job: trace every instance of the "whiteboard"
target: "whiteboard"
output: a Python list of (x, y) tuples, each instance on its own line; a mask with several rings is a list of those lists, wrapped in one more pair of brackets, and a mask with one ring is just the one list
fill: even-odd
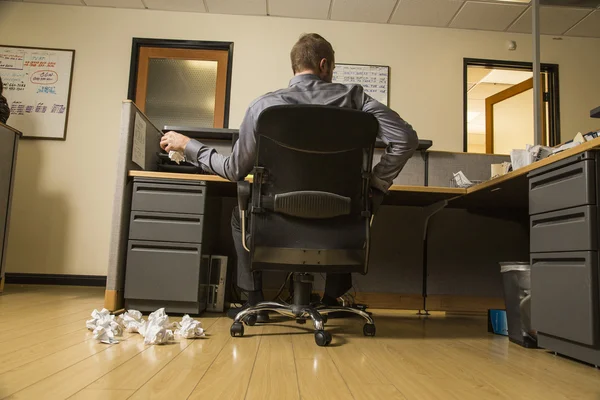
[(4, 87), (4, 95), (7, 99), (11, 112), (7, 124), (22, 132), (24, 138), (55, 139), (65, 140), (74, 56), (74, 50), (69, 50), (0, 46), (0, 74)]
[(336, 63), (333, 76), (333, 83), (354, 84), (358, 84), (362, 86), (367, 94), (385, 105), (388, 105), (389, 97), (389, 66), (362, 65), (354, 64), (340, 64)]

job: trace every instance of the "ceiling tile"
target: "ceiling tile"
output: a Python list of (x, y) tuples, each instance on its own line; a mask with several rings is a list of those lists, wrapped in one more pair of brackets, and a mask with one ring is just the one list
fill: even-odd
[(333, 3), (331, 15), (331, 20), (383, 23), (387, 23), (392, 13), (397, 0), (372, 0), (368, 1), (362, 0), (333, 0)]
[(305, 0), (301, 1), (295, 0), (269, 0), (268, 3), (269, 10), (268, 11), (270, 16), (277, 16), (303, 18), (318, 19), (327, 19), (331, 2), (330, 0)]
[(84, 0), (88, 6), (112, 7), (119, 8), (136, 8), (145, 9), (145, 7), (141, 0)]
[(255, 15), (266, 15), (266, 0), (205, 0), (206, 5), (208, 10), (207, 11), (211, 13), (222, 14), (232, 14)]
[(448, 24), (464, 2), (463, 0), (400, 0), (399, 4), (390, 22), (395, 24), (410, 25), (432, 26), (443, 27), (447, 26)]
[(74, 5), (84, 5), (84, 3), (80, 0), (23, 0), (23, 1), (31, 3), (40, 3), (53, 4)]
[[(572, 27), (583, 18), (590, 13), (590, 9), (559, 7), (541, 7), (540, 12), (540, 33), (547, 35), (560, 35)], [(526, 33), (531, 33), (532, 19), (532, 12), (530, 7), (508, 30), (509, 32)]]
[(501, 31), (505, 30), (527, 7), (526, 5), (514, 3), (496, 3), (474, 2), (468, 1), (449, 25), (451, 28), (470, 29)]
[(566, 33), (567, 36), (572, 36), (593, 37), (600, 38), (600, 10), (596, 10), (590, 15), (579, 23)]
[(206, 12), (203, 0), (143, 0), (148, 9), (160, 10), (177, 11)]

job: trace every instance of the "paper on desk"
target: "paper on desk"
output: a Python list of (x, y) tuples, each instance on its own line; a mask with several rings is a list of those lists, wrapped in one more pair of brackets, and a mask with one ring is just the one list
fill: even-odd
[(458, 172), (453, 174), (454, 176), (454, 180), (458, 188), (466, 188), (471, 186), (474, 184), (464, 175), (465, 174), (461, 171)]
[(146, 139), (146, 130), (147, 126), (145, 121), (140, 113), (136, 112), (134, 123), (134, 130), (132, 152), (132, 161), (145, 170)]
[(175, 332), (175, 334), (183, 338), (189, 339), (191, 338), (204, 337), (205, 335), (203, 328), (201, 326), (201, 322), (193, 319), (187, 314), (183, 316), (178, 328)]
[(530, 164), (534, 161), (534, 155), (525, 149), (513, 149), (510, 154), (511, 162), (513, 169), (513, 171), (526, 166)]

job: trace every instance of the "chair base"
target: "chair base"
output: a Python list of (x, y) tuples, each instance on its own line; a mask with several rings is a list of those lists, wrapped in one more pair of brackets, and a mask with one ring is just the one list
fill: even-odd
[(256, 315), (260, 312), (265, 311), (276, 312), (282, 315), (295, 319), (298, 323), (303, 323), (310, 318), (313, 322), (315, 330), (315, 341), (318, 346), (326, 346), (331, 343), (332, 338), (330, 333), (324, 330), (324, 326), (327, 321), (327, 314), (335, 312), (346, 312), (358, 315), (365, 319), (366, 323), (363, 327), (363, 334), (366, 336), (375, 336), (376, 330), (374, 322), (370, 315), (363, 311), (348, 307), (338, 306), (333, 307), (322, 305), (309, 306), (289, 305), (285, 305), (281, 303), (265, 301), (250, 307), (238, 313), (230, 330), (231, 336), (243, 336), (244, 332), (244, 326), (242, 322), (249, 326), (253, 326), (256, 322)]

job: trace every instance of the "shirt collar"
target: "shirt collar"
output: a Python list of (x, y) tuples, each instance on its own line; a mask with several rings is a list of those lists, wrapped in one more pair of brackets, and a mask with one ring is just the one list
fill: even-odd
[(293, 77), (289, 82), (289, 86), (292, 86), (297, 84), (301, 82), (316, 81), (318, 81), (322, 79), (318, 76), (313, 74), (301, 74), (303, 75), (298, 75)]

